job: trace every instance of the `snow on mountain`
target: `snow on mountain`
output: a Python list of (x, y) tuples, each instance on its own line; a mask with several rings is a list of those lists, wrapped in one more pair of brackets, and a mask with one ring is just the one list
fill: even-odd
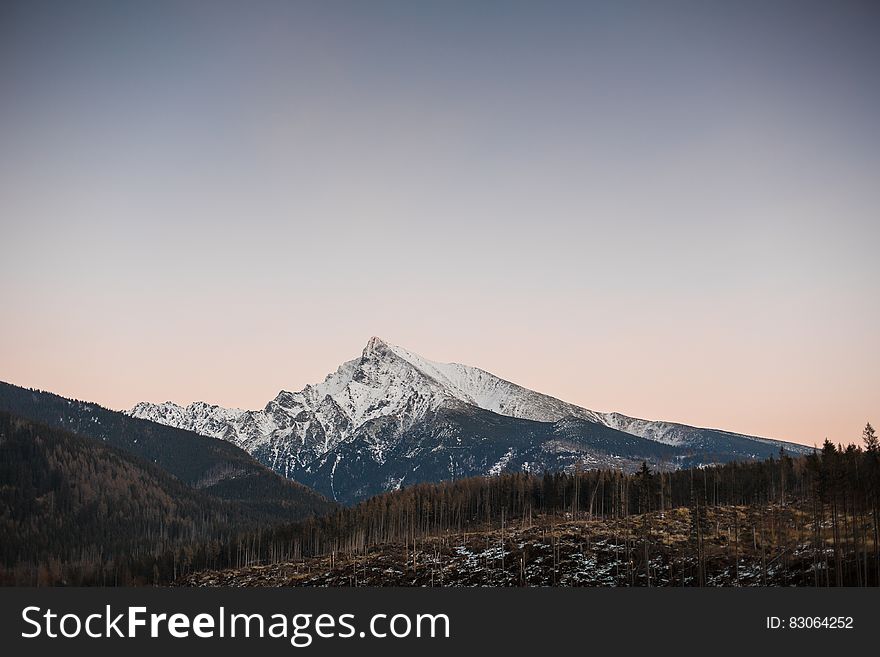
[(513, 417), (550, 422), (569, 416), (602, 422), (600, 415), (588, 410), (519, 386), (477, 368), (453, 363), (436, 363), (398, 346), (390, 345), (377, 337), (371, 337), (360, 357), (344, 363), (321, 383), (307, 386), (300, 392), (282, 391), (260, 411), (232, 410), (198, 401), (185, 407), (171, 402), (156, 404), (141, 402), (129, 411), (130, 415), (228, 440), (251, 450), (273, 439), (297, 439), (311, 456), (328, 451), (369, 421), (381, 417), (394, 417), (402, 432), (440, 408), (457, 407), (463, 403)]
[(127, 413), (134, 417), (151, 420), (163, 424), (195, 432), (203, 435), (226, 439), (232, 442), (236, 442), (234, 433), (230, 431), (230, 425), (247, 411), (239, 409), (229, 409), (203, 402), (195, 402), (184, 407), (169, 401), (161, 404), (153, 404), (146, 402), (139, 402)]
[(404, 431), (440, 408), (458, 407), (463, 403), (452, 391), (403, 357), (404, 349), (400, 353), (375, 336), (369, 340), (360, 358), (347, 361), (320, 383), (307, 386), (299, 392), (282, 391), (261, 411), (229, 409), (198, 402), (185, 407), (169, 402), (161, 404), (139, 403), (128, 412), (133, 416), (187, 429), (233, 442), (252, 452), (268, 452), (268, 460), (278, 469), (285, 471), (297, 464), (301, 465), (331, 450), (371, 420), (392, 417), (399, 431)]
[(527, 389), (498, 377), (478, 368), (454, 363), (441, 364), (431, 361), (397, 346), (386, 345), (390, 351), (439, 384), (451, 395), (463, 402), (507, 416), (549, 422), (553, 422), (567, 416), (602, 422), (601, 416), (594, 412), (543, 394)]
[(644, 420), (630, 417), (617, 413), (604, 413), (602, 417), (603, 423), (612, 428), (655, 441), (670, 445), (682, 445), (687, 443), (691, 434), (690, 427), (674, 423)]
[[(642, 420), (615, 413), (598, 413), (516, 385), (475, 367), (452, 363), (438, 363), (372, 336), (359, 357), (346, 362), (320, 382), (297, 392), (282, 391), (261, 410), (228, 409), (198, 401), (185, 407), (173, 403), (153, 404), (141, 401), (128, 414), (230, 441), (242, 447), (266, 464), (288, 476), (325, 467), (327, 461), (335, 459), (328, 475), (332, 481), (340, 459), (339, 449), (355, 440), (372, 462), (381, 464), (399, 436), (431, 424), (430, 420), (448, 411), (469, 413), (469, 409), (480, 409), (512, 418), (549, 423), (569, 419), (601, 425), (637, 437), (679, 448), (696, 448), (707, 454), (720, 451), (738, 458), (766, 453), (768, 440), (671, 423)], [(489, 469), (495, 471), (504, 466), (503, 462)]]

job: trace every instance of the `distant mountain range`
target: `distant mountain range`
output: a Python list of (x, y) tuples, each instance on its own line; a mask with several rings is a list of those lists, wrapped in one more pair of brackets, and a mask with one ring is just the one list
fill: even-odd
[(736, 460), (764, 459), (781, 451), (799, 455), (812, 450), (802, 445), (717, 430), (592, 411), (522, 387), (474, 367), (434, 362), (373, 336), (359, 357), (344, 363), (322, 382), (297, 392), (282, 391), (261, 410), (229, 409), (199, 401), (185, 407), (169, 402), (159, 404), (140, 402), (127, 412), (130, 416), (220, 439), (242, 448), (268, 467), (346, 505), (372, 495), (415, 483), (498, 473), (505, 470), (535, 471), (601, 467), (634, 470), (644, 460), (656, 468), (674, 468)]

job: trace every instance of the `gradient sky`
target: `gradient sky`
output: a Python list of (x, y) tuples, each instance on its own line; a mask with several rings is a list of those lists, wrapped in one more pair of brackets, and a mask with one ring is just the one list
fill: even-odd
[(434, 360), (463, 362), (586, 407), (805, 442), (857, 440), (866, 421), (880, 422), (880, 11), (872, 2), (58, 2), (0, 3), (0, 379), (124, 409), (141, 400), (209, 401), (237, 407), (261, 407), (281, 389), (298, 390), (356, 355), (374, 333)]

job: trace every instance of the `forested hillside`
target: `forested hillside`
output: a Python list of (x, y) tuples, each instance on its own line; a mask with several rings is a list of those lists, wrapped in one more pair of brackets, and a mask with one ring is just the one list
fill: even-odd
[(213, 541), (230, 541), (232, 532), (255, 526), (245, 508), (192, 489), (159, 468), (109, 445), (0, 412), (0, 564), (3, 573), (0, 582), (21, 584), (122, 584), (158, 582), (160, 570), (175, 569), (176, 552), (185, 562), (185, 554), (192, 546)]
[(192, 574), (181, 581), (191, 585), (349, 585), (353, 584), (388, 585), (576, 585), (871, 585), (880, 585), (880, 450), (870, 426), (866, 430), (866, 450), (852, 445), (842, 450), (827, 441), (820, 451), (795, 459), (785, 454), (760, 462), (735, 463), (670, 472), (653, 472), (646, 467), (634, 475), (608, 470), (536, 475), (513, 473), (434, 484), (423, 484), (376, 497), (337, 514), (240, 540), (228, 570)]
[(0, 382), (0, 411), (5, 411), (53, 427), (66, 430), (123, 450), (155, 465), (189, 486), (215, 498), (235, 501), (246, 509), (253, 519), (268, 522), (289, 522), (332, 511), (336, 505), (309, 488), (281, 476), (255, 461), (248, 453), (225, 441), (135, 418), (89, 403), (64, 398), (50, 393), (27, 389)]

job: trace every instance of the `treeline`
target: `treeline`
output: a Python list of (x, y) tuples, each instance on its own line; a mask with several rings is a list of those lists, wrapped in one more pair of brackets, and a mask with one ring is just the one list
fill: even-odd
[(865, 450), (852, 444), (842, 449), (827, 441), (821, 449), (800, 458), (784, 454), (758, 462), (734, 462), (721, 465), (666, 472), (652, 472), (646, 465), (634, 475), (610, 470), (542, 474), (512, 473), (434, 484), (422, 484), (374, 497), (352, 508), (294, 525), (241, 535), (231, 544), (210, 544), (185, 555), (189, 569), (237, 567), (290, 561), (318, 555), (358, 555), (376, 546), (391, 543), (411, 545), (413, 550), (434, 536), (500, 526), (516, 519), (540, 522), (561, 518), (574, 519), (619, 520), (679, 508), (691, 509), (694, 557), (697, 561), (696, 582), (705, 583), (703, 567), (707, 509), (734, 506), (793, 508), (794, 512), (784, 514), (791, 525), (784, 528), (771, 516), (766, 522), (778, 532), (790, 532), (792, 545), (779, 555), (786, 564), (788, 555), (808, 545), (813, 561), (814, 582), (818, 585), (879, 585), (880, 563), (878, 532), (880, 528), (880, 451), (872, 428), (867, 425)]

